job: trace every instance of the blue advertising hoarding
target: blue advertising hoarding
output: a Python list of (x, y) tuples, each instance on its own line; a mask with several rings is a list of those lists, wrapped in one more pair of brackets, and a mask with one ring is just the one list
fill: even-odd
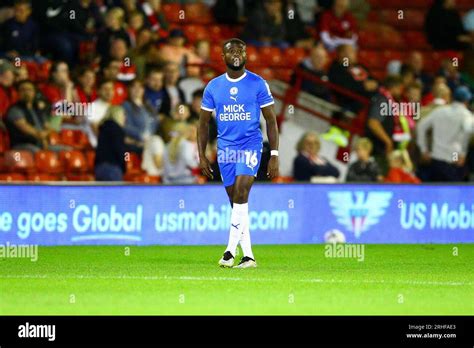
[[(220, 185), (188, 186), (126, 186), (0, 185), (0, 244), (78, 245), (95, 244), (150, 245), (154, 244), (184, 245), (226, 244), (231, 210), (224, 188)], [(324, 243), (324, 232), (336, 228), (344, 233), (348, 242), (361, 243), (474, 243), (474, 186), (422, 185), (355, 185), (343, 184), (323, 185), (301, 184), (279, 185), (256, 184), (252, 190), (249, 204), (252, 241), (257, 244), (281, 244)]]

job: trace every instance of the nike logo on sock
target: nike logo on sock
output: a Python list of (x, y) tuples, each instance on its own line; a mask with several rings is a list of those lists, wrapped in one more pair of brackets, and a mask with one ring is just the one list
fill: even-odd
[(241, 224), (235, 224), (237, 225), (231, 224), (231, 226), (237, 229), (239, 228), (237, 227)]

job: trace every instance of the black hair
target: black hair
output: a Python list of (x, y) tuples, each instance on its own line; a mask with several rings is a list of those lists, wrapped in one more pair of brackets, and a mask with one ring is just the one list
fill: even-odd
[(384, 81), (384, 86), (389, 89), (390, 88), (403, 84), (403, 81), (399, 75), (388, 75)]
[(203, 97), (204, 91), (203, 89), (199, 89), (195, 91), (192, 94), (192, 99), (193, 99), (197, 97)]
[(228, 40), (227, 40), (224, 42), (222, 47), (223, 51), (225, 51), (228, 44), (235, 44), (239, 45), (246, 46), (246, 43), (240, 39), (236, 38), (232, 38)]

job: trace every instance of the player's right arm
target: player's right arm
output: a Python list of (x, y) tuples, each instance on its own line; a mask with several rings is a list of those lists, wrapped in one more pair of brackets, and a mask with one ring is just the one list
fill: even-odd
[(213, 179), (212, 169), (209, 161), (206, 156), (206, 148), (208, 143), (209, 133), (209, 122), (213, 112), (215, 108), (215, 104), (214, 99), (212, 95), (212, 80), (206, 87), (204, 91), (203, 96), (199, 118), (198, 133), (198, 145), (199, 157), (200, 161), (199, 166), (203, 174), (207, 176), (208, 178)]
[(213, 112), (202, 109), (200, 111), (198, 130), (197, 132), (199, 157), (200, 161), (199, 166), (203, 174), (207, 176), (208, 178), (213, 179), (212, 169), (209, 161), (206, 156), (206, 148), (208, 143), (209, 131), (209, 122)]

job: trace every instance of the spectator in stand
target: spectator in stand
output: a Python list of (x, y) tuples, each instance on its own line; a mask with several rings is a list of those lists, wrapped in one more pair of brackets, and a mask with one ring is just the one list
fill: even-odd
[(2, 24), (0, 28), (0, 52), (11, 58), (23, 56), (24, 57), (33, 57), (39, 53), (39, 28), (37, 22), (31, 18), (32, 7), (29, 0), (16, 0), (14, 7), (14, 17)]
[(147, 21), (147, 26), (151, 28), (152, 31), (156, 33), (161, 37), (166, 37), (168, 34), (169, 25), (161, 9), (161, 0), (149, 0), (145, 1), (142, 1), (141, 4), (142, 11), (145, 13)]
[(95, 85), (96, 85), (96, 74), (92, 68), (86, 67), (80, 67), (78, 71), (77, 77), (77, 81), (74, 93), (75, 95), (74, 99), (82, 103), (88, 103), (92, 102), (97, 99), (97, 93)]
[(328, 50), (332, 51), (341, 45), (345, 45), (356, 46), (357, 42), (357, 25), (355, 19), (349, 10), (349, 0), (334, 0), (334, 2), (331, 10), (324, 11), (321, 16), (320, 23), (320, 36), (322, 41)]
[(244, 23), (250, 11), (257, 5), (257, 1), (251, 0), (216, 0), (214, 5), (212, 9), (213, 14), (217, 23), (228, 25), (235, 25)]
[[(474, 122), (472, 113), (466, 108), (472, 98), (472, 94), (467, 87), (461, 86), (456, 89), (453, 95), (454, 101), (449, 105), (439, 107), (417, 124), (417, 142), (422, 154), (423, 162), (429, 164), (430, 168), (430, 177), (432, 181), (462, 181), (465, 175), (465, 165), (466, 157), (469, 141), (474, 131)], [(429, 151), (430, 145), (427, 141), (427, 131), (432, 129), (432, 137), (431, 152)]]
[[(441, 81), (441, 79), (435, 78), (431, 94), (433, 98), (429, 104), (422, 107), (420, 113), (420, 118), (416, 121), (419, 123), (434, 111), (440, 107), (449, 103), (451, 99), (451, 91), (448, 86), (444, 83), (437, 83), (438, 80)], [(423, 181), (430, 181), (430, 168), (429, 164), (423, 161), (421, 157), (420, 149), (417, 146), (416, 149), (414, 159), (417, 165), (416, 172), (418, 177)], [(428, 145), (427, 150), (429, 152), (433, 151), (431, 146), (433, 142), (432, 135), (432, 131), (428, 130), (426, 133), (426, 141)]]
[(196, 182), (196, 178), (193, 174), (193, 169), (198, 168), (197, 141), (197, 128), (195, 125), (183, 123), (177, 123), (173, 129), (173, 136), (166, 148), (163, 160), (164, 167), (163, 178), (164, 183), (171, 184), (190, 184)]
[(136, 68), (135, 64), (131, 60), (128, 51), (127, 43), (123, 39), (117, 38), (119, 39), (114, 39), (111, 43), (109, 55), (107, 59), (111, 59), (115, 61), (120, 61), (121, 65), (119, 71), (117, 75), (117, 80), (120, 82), (126, 83), (136, 78)]
[(164, 90), (163, 99), (161, 107), (160, 112), (166, 115), (170, 115), (171, 110), (172, 110), (179, 104), (185, 102), (185, 96), (184, 92), (178, 85), (179, 79), (180, 77), (179, 66), (175, 63), (170, 62), (165, 66), (164, 71)]
[(15, 73), (14, 75), (15, 67), (11, 63), (4, 59), (0, 59), (0, 119), (4, 118), (8, 109), (11, 105), (17, 101), (17, 92), (14, 86), (15, 78)]
[(79, 51), (78, 47), (81, 41), (93, 41), (96, 37), (96, 33), (103, 25), (103, 19), (98, 6), (95, 1), (89, 0), (73, 0), (68, 2), (67, 15), (69, 18), (73, 12), (74, 14), (74, 20), (68, 20), (68, 26), (70, 34), (70, 38), (74, 41), (75, 46), (77, 46), (76, 51), (77, 53)]
[(160, 125), (161, 131), (161, 135), (166, 144), (171, 140), (173, 130), (176, 124), (181, 123), (190, 123), (190, 119), (191, 113), (188, 105), (184, 104), (177, 104), (171, 112), (171, 117), (167, 117), (163, 118), (163, 120)]
[(186, 67), (187, 63), (196, 64), (200, 64), (204, 62), (190, 49), (185, 46), (186, 39), (184, 33), (181, 29), (172, 29), (166, 43), (160, 49), (160, 57), (163, 62), (178, 64), (180, 76), (184, 77), (185, 75), (196, 76), (199, 74), (199, 68), (193, 67)]
[(451, 59), (444, 59), (441, 64), (441, 67), (437, 75), (444, 77), (448, 86), (452, 90), (450, 91), (455, 91), (458, 86), (465, 84), (460, 73), (457, 65), (455, 65)]
[[(413, 70), (415, 79), (419, 80), (423, 85), (423, 94), (426, 94), (430, 89), (433, 82), (433, 78), (431, 74), (427, 73), (424, 69), (424, 62), (423, 57), (421, 53), (417, 51), (410, 52), (407, 62), (403, 65), (409, 67)], [(402, 69), (403, 71), (403, 66)]]
[(138, 80), (133, 80), (128, 87), (129, 94), (129, 98), (123, 105), (126, 115), (126, 123), (124, 128), (126, 136), (126, 146), (128, 150), (140, 154), (142, 153), (145, 140), (149, 138), (154, 133), (157, 126), (157, 119), (154, 118), (152, 112), (144, 103), (144, 87), (142, 82)]
[(40, 109), (38, 104), (35, 99), (36, 95), (36, 88), (33, 82), (27, 80), (20, 82), (18, 86), (19, 100), (11, 106), (7, 113), (6, 120), (6, 125), (9, 132), (11, 148), (21, 150), (28, 150), (34, 152), (48, 148), (48, 137), (50, 132), (46, 121), (46, 117), (45, 109)]
[(136, 43), (137, 35), (140, 31), (140, 30), (144, 28), (144, 17), (142, 13), (138, 11), (134, 11), (134, 12), (129, 13), (128, 20), (127, 32), (128, 32), (131, 44), (131, 47), (136, 47)]
[[(414, 69), (410, 66), (405, 64), (403, 64), (400, 69), (400, 70), (399, 74), (401, 78), (404, 86), (405, 88), (411, 85), (416, 82), (416, 77)], [(397, 75), (399, 75), (398, 74), (394, 74)]]
[[(429, 95), (431, 97), (428, 99), (426, 99), (426, 103), (422, 102), (422, 106), (420, 116), (418, 122), (440, 106), (445, 105), (451, 101), (451, 91), (449, 87), (443, 82), (444, 78), (439, 79), (435, 78), (432, 90)], [(436, 82), (440, 80), (442, 82)]]
[(455, 6), (456, 5), (455, 0), (435, 0), (428, 12), (425, 19), (425, 31), (428, 41), (433, 47), (436, 50), (463, 50), (472, 46), (474, 42), (474, 37), (472, 36), (464, 29), (461, 17)]
[(118, 38), (124, 40), (129, 48), (130, 44), (130, 40), (129, 36), (127, 32), (124, 28), (124, 18), (125, 14), (123, 8), (116, 7), (109, 10), (106, 15), (105, 20), (106, 28), (99, 34), (98, 39), (97, 46), (97, 50), (100, 56), (104, 58), (107, 57), (110, 51), (110, 47), (113, 40)]
[(127, 90), (125, 84), (119, 80), (120, 72), (122, 68), (122, 61), (113, 59), (108, 61), (107, 65), (103, 68), (103, 79), (113, 81), (114, 87), (114, 95), (112, 101), (112, 105), (120, 105), (127, 100)]
[[(199, 89), (194, 91), (192, 95), (192, 99), (190, 107), (190, 113), (189, 122), (196, 122), (199, 120), (199, 116), (201, 108), (203, 95), (204, 91), (203, 89)], [(214, 142), (217, 138), (217, 124), (214, 116), (209, 119), (209, 142)]]
[[(369, 98), (376, 94), (379, 84), (374, 78), (373, 79), (366, 68), (358, 63), (357, 52), (353, 46), (349, 45), (340, 45), (337, 49), (337, 57), (331, 65), (328, 73), (329, 81), (362, 96)], [(361, 108), (360, 103), (338, 93), (337, 98), (338, 102), (345, 108), (356, 112)]]
[(209, 40), (201, 39), (202, 40), (197, 40), (194, 45), (194, 51), (196, 55), (200, 59), (202, 63), (210, 63), (210, 42)]
[(163, 159), (164, 155), (165, 147), (164, 141), (158, 133), (158, 127), (156, 132), (147, 139), (146, 138), (143, 152), (143, 156), (141, 168), (146, 171), (148, 175), (161, 177), (163, 173)]
[(90, 130), (87, 131), (90, 143), (94, 148), (97, 146), (97, 136), (99, 129), (99, 125), (106, 114), (108, 109), (112, 106), (112, 102), (114, 95), (114, 85), (113, 81), (107, 80), (102, 80), (99, 85), (98, 93), (98, 97), (92, 104), (92, 115), (88, 115), (87, 121), (90, 126)]
[(48, 82), (40, 87), (41, 92), (45, 96), (47, 100), (54, 108), (56, 103), (65, 101), (74, 102), (74, 84), (71, 79), (70, 74), (69, 67), (67, 63), (63, 61), (55, 61), (52, 65), (50, 71), (50, 77)]
[(163, 71), (155, 68), (148, 71), (148, 73), (145, 82), (145, 103), (152, 109), (155, 114), (161, 113), (164, 96), (165, 92), (163, 86), (164, 85), (163, 78)]
[(293, 176), (296, 181), (310, 181), (312, 177), (329, 177), (338, 178), (340, 174), (338, 169), (327, 160), (318, 155), (320, 148), (320, 140), (318, 134), (314, 132), (306, 132), (300, 139), (297, 144), (297, 148), (298, 154), (293, 163)]
[[(392, 152), (398, 145), (401, 140), (398, 136), (406, 134), (406, 130), (402, 129), (399, 114), (393, 111), (391, 106), (399, 102), (402, 96), (403, 87), (403, 83), (400, 77), (396, 76), (388, 76), (384, 82), (384, 86), (379, 89), (379, 93), (371, 99), (371, 103), (369, 108), (368, 117), (366, 128), (367, 137), (371, 140), (374, 145), (374, 157), (383, 175), (387, 172), (388, 164), (385, 157)], [(406, 136), (403, 140), (407, 141)]]
[(154, 44), (154, 37), (150, 29), (146, 28), (142, 28), (137, 34), (136, 41), (136, 45), (130, 52), (130, 58), (132, 62), (136, 65), (137, 78), (144, 80), (146, 77), (147, 64), (156, 61), (150, 57), (158, 56), (158, 50)]
[(41, 51), (47, 53), (55, 60), (59, 60), (64, 61), (71, 65), (75, 64), (78, 56), (76, 43), (71, 39), (69, 29), (69, 15), (67, 5), (63, 2), (58, 0), (56, 1), (31, 1), (33, 10), (32, 13), (34, 19), (39, 25)]
[(287, 39), (287, 29), (285, 26), (286, 17), (284, 16), (282, 11), (283, 5), (281, 0), (263, 0), (263, 6), (260, 6), (255, 9), (248, 19), (242, 35), (248, 44), (258, 46), (278, 46), (282, 48), (285, 48), (289, 46)]
[(301, 19), (298, 8), (298, 3), (294, 0), (286, 0), (286, 6), (283, 7), (283, 16), (285, 21), (284, 25), (286, 30), (285, 36), (285, 40), (291, 45), (289, 46), (301, 47), (309, 49), (314, 45), (314, 41), (306, 31), (305, 25)]
[(100, 124), (99, 129), (98, 143), (96, 151), (95, 162), (95, 177), (97, 181), (122, 181), (124, 173), (126, 172), (125, 153), (126, 152), (124, 140), (125, 136), (124, 128), (125, 122), (125, 112), (123, 108), (119, 106), (111, 106), (108, 110)]
[[(304, 71), (327, 82), (329, 79), (327, 75), (327, 65), (329, 61), (326, 49), (321, 45), (316, 45), (311, 49), (309, 57), (302, 60), (298, 66), (300, 68)], [(322, 84), (308, 79), (303, 79), (301, 85), (302, 90), (315, 96), (330, 102), (331, 96), (329, 89)], [(291, 80), (293, 86), (296, 82), (296, 73), (294, 73)]]
[(388, 173), (385, 179), (385, 182), (390, 183), (411, 183), (416, 184), (421, 182), (416, 176), (413, 172), (413, 165), (407, 150), (395, 150), (389, 154), (389, 162), (390, 168)]
[(378, 166), (374, 159), (370, 156), (373, 148), (372, 142), (367, 138), (359, 138), (355, 145), (355, 149), (357, 156), (357, 161), (353, 162), (349, 167), (348, 172), (346, 179), (347, 182), (373, 182), (382, 181), (383, 177), (380, 175), (380, 171)]

